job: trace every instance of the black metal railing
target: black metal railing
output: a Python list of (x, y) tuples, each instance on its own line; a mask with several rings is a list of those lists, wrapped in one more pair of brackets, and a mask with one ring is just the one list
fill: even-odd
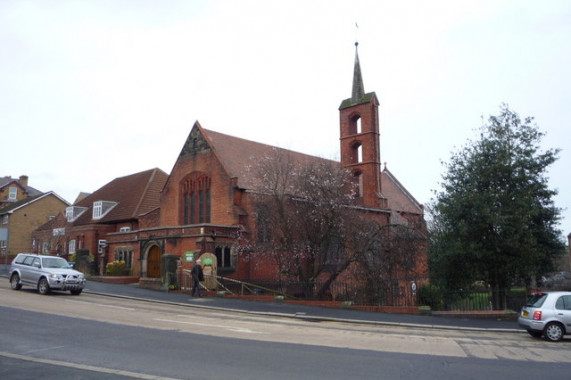
[[(390, 287), (372, 290), (363, 288), (356, 284), (337, 281), (330, 286), (327, 293), (318, 298), (318, 290), (323, 284), (317, 281), (311, 284), (291, 282), (258, 282), (254, 283), (232, 279), (221, 276), (215, 276), (211, 280), (216, 283), (216, 290), (236, 295), (282, 295), (287, 298), (314, 300), (325, 300), (348, 301), (356, 305), (379, 306), (429, 306), (432, 311), (489, 311), (494, 309), (493, 295), (491, 290), (483, 288), (458, 291), (444, 291), (433, 288), (430, 293), (420, 287), (394, 285)], [(525, 304), (528, 297), (527, 293), (521, 289), (507, 291), (502, 297), (505, 309), (517, 311)], [(192, 286), (190, 271), (185, 270), (178, 274), (178, 287), (183, 290), (190, 290)]]

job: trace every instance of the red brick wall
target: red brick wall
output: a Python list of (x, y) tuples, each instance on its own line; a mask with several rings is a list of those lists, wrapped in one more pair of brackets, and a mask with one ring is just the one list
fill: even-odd
[(139, 228), (141, 229), (145, 229), (154, 227), (158, 227), (160, 224), (160, 212), (161, 212), (160, 208), (157, 208), (157, 209), (139, 218)]
[[(363, 193), (362, 204), (371, 207), (382, 207), (384, 206), (378, 196), (382, 189), (380, 176), (381, 176), (379, 131), (378, 116), (378, 105), (375, 98), (368, 103), (361, 104), (340, 110), (340, 135), (341, 165), (353, 172), (360, 171), (363, 176)], [(356, 143), (362, 145), (362, 161), (359, 163), (355, 148)], [(353, 119), (360, 116), (361, 120), (361, 133), (358, 135)]]
[(161, 208), (160, 225), (167, 226), (182, 225), (182, 208), (183, 202), (180, 184), (186, 177), (192, 173), (203, 173), (211, 178), (211, 222), (218, 224), (233, 225), (238, 223), (237, 216), (232, 212), (234, 194), (231, 179), (225, 171), (213, 152), (209, 152), (196, 155), (190, 155), (180, 158), (173, 169), (161, 197)]

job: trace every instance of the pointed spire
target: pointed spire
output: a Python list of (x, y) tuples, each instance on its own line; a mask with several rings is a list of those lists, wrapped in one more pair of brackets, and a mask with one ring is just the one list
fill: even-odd
[(356, 101), (362, 97), (363, 97), (365, 93), (364, 88), (360, 65), (358, 53), (358, 42), (355, 42), (355, 54), (354, 71), (352, 91), (352, 95), (351, 100)]

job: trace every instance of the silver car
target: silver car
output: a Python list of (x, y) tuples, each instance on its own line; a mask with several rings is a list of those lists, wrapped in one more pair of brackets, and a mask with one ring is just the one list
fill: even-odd
[(571, 292), (557, 291), (552, 292), (541, 292), (533, 295), (522, 309), (518, 318), (518, 322), (520, 326), (526, 329), (529, 334), (535, 337), (543, 337), (547, 340), (555, 342), (563, 339), (564, 334), (571, 333)]
[(49, 293), (52, 290), (70, 291), (72, 295), (80, 295), (85, 285), (85, 278), (84, 274), (71, 268), (68, 262), (64, 259), (60, 257), (39, 255), (26, 253), (19, 253), (11, 263), (10, 272), (10, 278), (11, 288), (15, 290), (21, 289), (22, 285), (29, 285), (37, 288), (40, 294), (44, 295)]

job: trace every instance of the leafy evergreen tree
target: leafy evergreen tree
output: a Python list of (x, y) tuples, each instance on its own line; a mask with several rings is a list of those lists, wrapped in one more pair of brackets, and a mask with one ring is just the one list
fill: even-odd
[(494, 289), (494, 308), (505, 308), (505, 290), (517, 283), (530, 284), (534, 279), (552, 270), (554, 258), (565, 250), (557, 225), (561, 210), (554, 206), (553, 198), (558, 192), (548, 188), (546, 173), (549, 166), (557, 160), (559, 151), (555, 149), (540, 151), (539, 144), (545, 133), (540, 132), (530, 116), (523, 120), (504, 104), (499, 115), (490, 117), (487, 125), (483, 126), (478, 141), (469, 141), (464, 148), (453, 154), (443, 176), (442, 191), (436, 193), (436, 199), (432, 207), (433, 221), (431, 228), (430, 268), (432, 280), (449, 289), (468, 287), (476, 281), (483, 281)]

